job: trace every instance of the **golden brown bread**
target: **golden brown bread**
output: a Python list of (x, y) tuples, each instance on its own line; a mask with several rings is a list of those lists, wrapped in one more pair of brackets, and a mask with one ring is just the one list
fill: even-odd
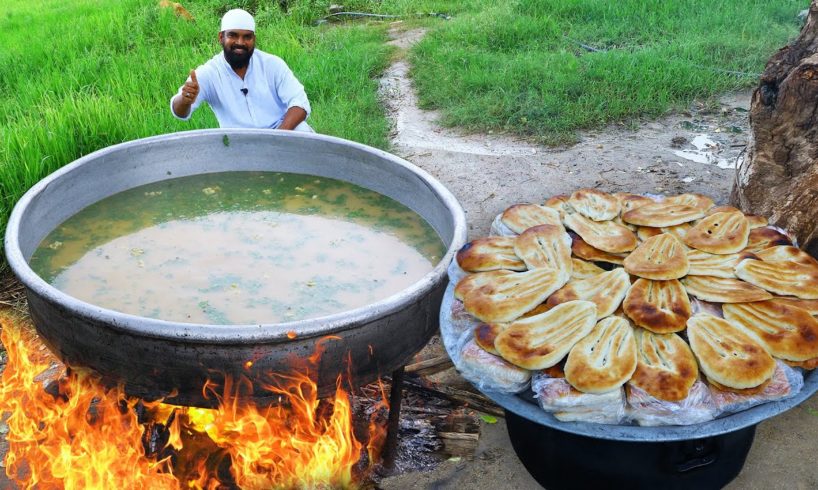
[(494, 343), (498, 334), (506, 328), (507, 324), (499, 323), (482, 323), (475, 327), (473, 333), (476, 344), (485, 350), (495, 355), (500, 355), (494, 347)]
[(669, 234), (661, 234), (648, 239), (638, 246), (623, 262), (625, 270), (629, 273), (644, 278), (656, 280), (666, 280), (675, 279), (685, 276), (688, 272), (689, 266), (686, 248), (673, 236)]
[(730, 254), (739, 252), (747, 246), (750, 230), (748, 221), (743, 214), (734, 212), (722, 212), (710, 215), (701, 220), (687, 232), (684, 241), (690, 247), (713, 254)]
[(714, 203), (712, 199), (704, 195), (695, 193), (687, 193), (669, 197), (664, 200), (664, 202), (681, 205), (689, 206), (698, 209), (702, 211), (706, 211), (713, 207)]
[(614, 316), (599, 321), (590, 333), (575, 344), (568, 354), (564, 370), (566, 380), (577, 390), (587, 393), (604, 393), (618, 388), (630, 379), (637, 365), (637, 355), (633, 329), (627, 320)]
[(514, 252), (514, 237), (493, 236), (494, 237), (479, 238), (467, 243), (458, 251), (456, 258), (458, 265), (467, 272), (480, 272), (504, 269), (516, 271), (523, 271), (527, 269), (526, 265)]
[(584, 188), (586, 189), (579, 189), (572, 193), (568, 202), (573, 209), (590, 219), (596, 221), (605, 221), (610, 220), (619, 215), (620, 207), (620, 203), (614, 196), (596, 189)]
[(550, 267), (561, 271), (570, 277), (573, 265), (571, 261), (571, 238), (561, 225), (538, 225), (528, 229), (516, 237), (513, 247), (515, 255), (523, 260), (528, 269)]
[[(514, 320), (543, 302), (555, 291), (564, 285), (568, 277), (564, 272), (549, 268), (543, 268), (522, 272), (513, 272), (507, 275), (492, 277), (490, 281), (478, 287), (467, 292), (463, 297), (463, 304), (466, 311), (483, 322), (506, 322)], [(492, 274), (500, 271), (493, 271), (474, 274)]]
[(610, 263), (620, 265), (622, 264), (627, 254), (613, 254), (594, 248), (583, 240), (578, 236), (572, 236), (572, 253), (578, 257), (589, 261)]
[(599, 274), (605, 272), (605, 270), (590, 262), (575, 258), (572, 258), (572, 268), (571, 279), (585, 279)]
[(738, 279), (726, 278), (711, 276), (689, 276), (682, 279), (682, 283), (689, 294), (701, 300), (706, 301), (720, 303), (737, 303), (768, 300), (772, 298), (772, 295), (763, 289)]
[(662, 228), (657, 227), (639, 226), (637, 228), (637, 235), (639, 240), (644, 241), (654, 236), (657, 236), (663, 233)]
[(636, 248), (638, 242), (635, 234), (627, 228), (610, 221), (598, 222), (587, 218), (579, 213), (565, 216), (565, 225), (579, 235), (586, 242), (590, 245), (600, 250), (611, 253), (619, 253), (628, 252)]
[(576, 211), (569, 203), (570, 196), (566, 195), (558, 195), (547, 199), (543, 205), (557, 211), (559, 215), (561, 220), (564, 220), (565, 215), (575, 213)]
[(619, 192), (612, 195), (620, 202), (620, 215), (638, 207), (648, 204), (652, 204), (656, 201), (646, 196), (623, 192)]
[(705, 378), (710, 386), (711, 390), (717, 390), (725, 392), (734, 393), (741, 395), (748, 396), (756, 395), (762, 393), (768, 386), (772, 379), (772, 377), (755, 387), (742, 389), (740, 389), (724, 386), (709, 378)]
[(725, 318), (760, 340), (763, 346), (775, 357), (786, 360), (799, 362), (818, 357), (818, 321), (811, 315), (806, 310), (774, 301), (759, 302), (723, 305), (723, 313)]
[(736, 278), (734, 268), (739, 262), (745, 258), (752, 257), (751, 253), (743, 252), (732, 254), (714, 254), (694, 249), (692, 249), (687, 252), (688, 261), (690, 265), (688, 275), (713, 276), (727, 278)]
[(507, 270), (494, 270), (496, 271), (479, 272), (481, 273), (470, 274), (461, 279), (456, 286), (454, 291), (454, 295), (456, 299), (463, 301), (464, 297), (472, 291), (490, 283), (496, 279), (515, 274), (514, 272)]
[(636, 325), (655, 333), (662, 334), (683, 331), (686, 327), (686, 323), (692, 314), (692, 310), (687, 293), (682, 285), (678, 280), (656, 281), (645, 279), (638, 279), (630, 288), (624, 300), (623, 306), (624, 312)]
[(635, 339), (637, 347), (637, 368), (628, 383), (643, 390), (657, 399), (668, 401), (679, 401), (687, 398), (689, 391), (698, 378), (698, 367), (695, 357), (686, 342), (676, 334), (655, 334), (646, 330), (636, 328), (635, 333)]
[(704, 216), (704, 211), (698, 208), (670, 202), (662, 202), (658, 203), (648, 204), (631, 210), (622, 215), (623, 221), (640, 226), (659, 227), (664, 227), (677, 225), (695, 220)]
[(501, 222), (514, 232), (518, 234), (533, 226), (546, 224), (557, 225), (561, 225), (562, 223), (558, 212), (552, 208), (531, 204), (516, 204), (506, 209), (501, 216)]
[(770, 227), (759, 227), (761, 228), (752, 229), (749, 234), (747, 246), (744, 251), (754, 253), (772, 247), (784, 245), (792, 245), (792, 243), (786, 235)]
[[(794, 260), (776, 260), (772, 261), (748, 259), (743, 260), (736, 266), (735, 271), (737, 277), (771, 292), (781, 295), (795, 296), (802, 299), (818, 299), (818, 266), (805, 263), (812, 258), (805, 258), (800, 261)], [(759, 256), (770, 250), (785, 248), (795, 249), (793, 247), (775, 247), (758, 252)]]
[(546, 305), (551, 307), (574, 300), (583, 300), (590, 301), (596, 304), (598, 317), (603, 318), (614, 313), (621, 303), (631, 285), (628, 274), (622, 268), (618, 268), (584, 279), (572, 280), (548, 298)]
[(689, 223), (681, 223), (683, 224), (660, 228), (662, 233), (667, 233), (672, 235), (680, 241), (680, 243), (683, 243), (688, 231), (692, 228), (693, 224)]
[(807, 370), (812, 370), (818, 367), (818, 357), (805, 361), (799, 362), (787, 361), (783, 361), (788, 365), (794, 367), (798, 367)]
[(750, 215), (744, 214), (747, 219), (751, 230), (757, 228), (766, 227), (769, 223), (767, 218), (763, 216), (755, 215)]
[(730, 212), (741, 213), (743, 214), (741, 210), (732, 206), (726, 205), (722, 205), (720, 206), (715, 206), (709, 209), (706, 213), (707, 216), (717, 213), (724, 212)]
[(771, 378), (775, 369), (775, 361), (759, 342), (740, 328), (727, 320), (706, 314), (696, 314), (688, 320), (687, 334), (690, 346), (699, 363), (700, 368), (708, 378), (723, 386), (736, 389), (755, 388)]
[(558, 363), (578, 341), (590, 333), (596, 323), (596, 306), (590, 301), (573, 301), (559, 305), (545, 313), (513, 322), (496, 337), (495, 347), (502, 357), (513, 364), (529, 370), (545, 369)]
[(818, 315), (818, 300), (807, 300), (786, 296), (775, 296), (771, 301), (773, 301), (782, 304), (798, 307), (807, 311), (814, 316)]
[(818, 261), (807, 253), (794, 246), (781, 245), (767, 248), (754, 253), (758, 258), (766, 262), (792, 262), (802, 266), (818, 267)]

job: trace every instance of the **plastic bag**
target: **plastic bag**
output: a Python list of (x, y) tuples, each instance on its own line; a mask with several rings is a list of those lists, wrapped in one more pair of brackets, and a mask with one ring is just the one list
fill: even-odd
[(690, 425), (711, 420), (716, 417), (719, 413), (708, 386), (700, 378), (692, 386), (687, 397), (677, 402), (659, 400), (638, 387), (628, 384), (626, 388), (629, 418), (642, 426), (677, 425)]
[(506, 226), (502, 221), (502, 213), (496, 216), (491, 225), (490, 231), (490, 235), (495, 236), (517, 236), (518, 234)]
[(619, 424), (624, 420), (626, 414), (624, 393), (622, 387), (606, 393), (596, 394), (586, 394), (575, 389), (563, 378), (553, 378), (539, 372), (531, 379), (531, 386), (535, 397), (544, 410), (552, 413), (560, 421), (576, 421), (611, 424)]
[(798, 393), (803, 388), (803, 377), (802, 373), (779, 360), (776, 360), (776, 367), (772, 379), (760, 393), (753, 395), (745, 395), (721, 390), (711, 386), (710, 389), (716, 406), (724, 415), (744, 410), (763, 403), (789, 398)]
[(481, 390), (504, 393), (518, 393), (527, 389), (531, 378), (531, 372), (527, 370), (511, 364), (499, 357), (488, 352), (476, 344), (473, 338), (465, 343), (460, 353), (460, 361), (457, 367), (461, 375)]

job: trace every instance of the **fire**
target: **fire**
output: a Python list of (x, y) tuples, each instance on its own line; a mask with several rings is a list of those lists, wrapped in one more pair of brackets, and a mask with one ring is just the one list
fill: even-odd
[(270, 407), (257, 407), (230, 395), (236, 391), (230, 380), (224, 387), (205, 386), (205, 395), (217, 398), (219, 407), (213, 410), (145, 402), (126, 395), (119, 387), (105, 388), (91, 371), (65, 369), (39, 340), (27, 320), (3, 318), (1, 339), (9, 355), (0, 388), (0, 412), (7, 422), (9, 450), (5, 458), (6, 474), (23, 488), (87, 489), (92, 488), (211, 489), (226, 487), (248, 489), (291, 488), (355, 488), (377, 460), (377, 454), (386, 433), (382, 423), (376, 421), (386, 406), (384, 397), (373, 409), (370, 424), (361, 438), (369, 440), (366, 446), (356, 436), (353, 424), (353, 404), (339, 377), (335, 399), (318, 399), (316, 385), (305, 375), (274, 375), (265, 388), (284, 402)]

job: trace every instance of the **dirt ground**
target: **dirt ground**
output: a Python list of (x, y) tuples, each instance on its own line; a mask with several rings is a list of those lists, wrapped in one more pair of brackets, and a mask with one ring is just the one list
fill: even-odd
[[(694, 103), (688, 110), (658, 119), (582, 133), (580, 144), (567, 148), (548, 148), (498, 134), (465, 134), (436, 125), (437, 113), (417, 109), (417, 99), (407, 75), (410, 67), (402, 56), (398, 56), (381, 81), (382, 97), (393, 121), (393, 152), (431, 173), (452, 191), (466, 211), (470, 239), (487, 235), (492, 219), (510, 205), (522, 202), (540, 202), (553, 195), (567, 193), (581, 187), (595, 187), (608, 192), (663, 193), (699, 192), (711, 196), (718, 203), (726, 203), (733, 181), (736, 165), (750, 137), (748, 114), (751, 92), (728, 94), (715, 103)], [(759, 425), (751, 452), (741, 473), (727, 489), (818, 488), (818, 466), (814, 454), (818, 431), (818, 397), (813, 397), (800, 406)], [(391, 477), (379, 483), (382, 489), (540, 489), (515, 457), (502, 420), (495, 424), (483, 424), (479, 446), (473, 458), (449, 460), (431, 472), (414, 472)], [(403, 51), (423, 37), (423, 30), (403, 30), (400, 24), (394, 24), (392, 43)]]

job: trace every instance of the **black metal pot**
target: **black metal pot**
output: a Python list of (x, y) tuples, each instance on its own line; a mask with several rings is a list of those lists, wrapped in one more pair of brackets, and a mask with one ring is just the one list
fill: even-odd
[(641, 489), (719, 489), (734, 479), (741, 471), (753, 441), (756, 426), (754, 425), (729, 433), (698, 439), (658, 442), (636, 442), (600, 439), (573, 434), (536, 423), (506, 410), (508, 433), (516, 454), (533, 478), (548, 490), (565, 489), (614, 488)]

